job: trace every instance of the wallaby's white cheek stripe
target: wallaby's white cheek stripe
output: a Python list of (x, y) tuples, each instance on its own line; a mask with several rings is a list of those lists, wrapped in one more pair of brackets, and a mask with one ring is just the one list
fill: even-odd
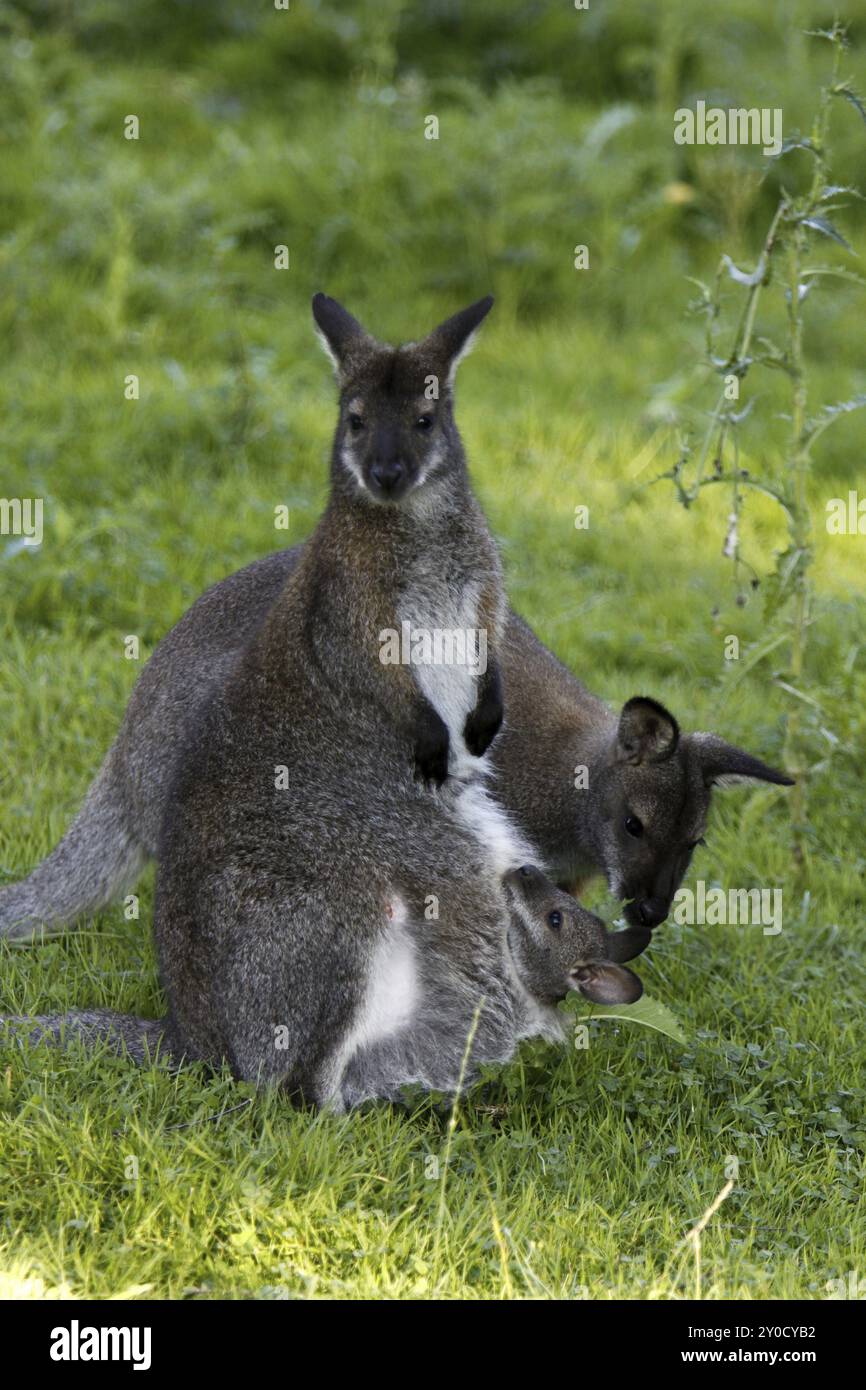
[(429, 493), (424, 493), (424, 485), (446, 457), (443, 449), (437, 444), (430, 449), (424, 466), (417, 477), (413, 491), (409, 495), (409, 502), (413, 504), (412, 509), (422, 513), (426, 509), (425, 504), (429, 499), (432, 511), (439, 501), (435, 496), (431, 498)]
[(623, 879), (618, 858), (611, 849), (608, 854), (608, 863), (606, 871), (606, 876), (609, 889), (613, 897), (620, 898), (624, 896), (623, 887)]
[(340, 460), (346, 470), (353, 476), (361, 491), (367, 491), (362, 472), (350, 450), (345, 447), (340, 451)]

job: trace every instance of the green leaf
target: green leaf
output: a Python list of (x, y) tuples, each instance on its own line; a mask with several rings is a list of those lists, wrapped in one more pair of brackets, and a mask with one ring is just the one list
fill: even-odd
[(802, 225), (813, 229), (834, 240), (851, 252), (852, 247), (842, 234), (828, 221), (824, 218), (813, 215), (802, 219)]
[[(728, 679), (731, 689), (735, 688), (751, 671), (788, 640), (788, 633), (782, 632), (758, 642), (748, 645), (746, 657), (738, 663), (731, 663)], [(775, 585), (778, 590), (779, 581), (774, 572), (763, 581), (765, 609), (765, 619), (772, 611), (772, 601), (768, 593)]]
[(827, 185), (823, 190), (818, 201), (825, 202), (839, 195), (851, 195), (863, 201), (864, 195), (860, 190), (853, 186), (847, 185)]
[(819, 266), (802, 270), (802, 278), (822, 276), (844, 279), (862, 286), (866, 286), (866, 279), (854, 272), (844, 267)]
[[(763, 585), (764, 603), (764, 620), (769, 624), (790, 596), (795, 578), (804, 565), (806, 556), (805, 549), (792, 544), (777, 555), (776, 568), (765, 580)], [(742, 677), (755, 664), (773, 651), (778, 644), (777, 638), (758, 643), (749, 649), (749, 656), (753, 651), (756, 655), (756, 662), (737, 662), (736, 677)]]
[(580, 1012), (578, 1017), (605, 1018), (637, 1023), (664, 1034), (683, 1045), (687, 1044), (687, 1037), (677, 1018), (667, 1006), (645, 995), (633, 1005), (593, 1005), (590, 1013)]
[(754, 358), (759, 364), (769, 368), (790, 372), (790, 363), (785, 353), (771, 340), (762, 336), (757, 338), (757, 344), (761, 349), (761, 353)]
[(866, 405), (866, 392), (846, 401), (825, 406), (818, 414), (807, 421), (802, 436), (803, 443), (812, 443), (835, 420), (843, 415), (862, 408)]
[(771, 155), (770, 158), (778, 158), (795, 149), (803, 149), (812, 153), (817, 156), (818, 152), (814, 143), (809, 137), (798, 137), (794, 136), (784, 140), (780, 148), (778, 155)]
[(866, 121), (866, 105), (863, 101), (850, 85), (846, 84), (840, 84), (833, 89), (833, 95), (841, 96), (850, 102), (860, 114), (865, 123)]
[(722, 262), (730, 277), (738, 284), (749, 287), (755, 287), (763, 280), (766, 270), (766, 259), (763, 252), (755, 269), (750, 273), (740, 270), (727, 254), (723, 255)]
[(825, 29), (807, 30), (803, 31), (805, 36), (822, 38), (833, 43), (842, 42), (844, 45), (845, 35), (845, 31), (844, 26), (838, 25), (834, 25), (833, 29)]

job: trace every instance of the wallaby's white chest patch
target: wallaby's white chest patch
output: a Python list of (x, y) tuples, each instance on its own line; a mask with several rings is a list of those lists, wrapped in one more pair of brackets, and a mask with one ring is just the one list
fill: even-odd
[(407, 624), (410, 636), (411, 668), (416, 683), (448, 727), (451, 740), (452, 775), (467, 775), (477, 761), (468, 754), (463, 739), (465, 722), (477, 700), (477, 677), (486, 668), (488, 634), (478, 627), (480, 585), (469, 582), (456, 594), (444, 584), (437, 587), (429, 586), (423, 594), (409, 590), (404, 596), (399, 613), (401, 624)]
[(515, 825), (506, 811), (493, 797), (481, 781), (476, 781), (459, 789), (455, 802), (455, 811), (459, 818), (488, 850), (490, 870), (499, 878), (506, 872), (523, 864), (538, 862), (539, 854)]
[(392, 896), (385, 909), (386, 927), (376, 946), (370, 965), (364, 998), (341, 1051), (346, 1062), (357, 1049), (390, 1035), (410, 1022), (419, 998), (419, 988), (413, 944), (405, 926), (408, 914), (405, 904), (396, 896)]

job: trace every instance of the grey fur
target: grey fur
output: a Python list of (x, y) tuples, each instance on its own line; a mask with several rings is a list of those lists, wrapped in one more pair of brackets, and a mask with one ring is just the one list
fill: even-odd
[[(538, 856), (559, 879), (600, 869), (624, 896), (670, 901), (707, 815), (712, 780), (729, 770), (782, 783), (786, 778), (713, 737), (680, 737), (674, 720), (653, 701), (632, 701), (619, 718), (575, 681), (515, 615), (505, 618), (498, 559), (468, 481), (449, 396), (454, 363), (489, 306), (486, 300), (450, 320), (421, 344), (394, 351), (374, 342), (344, 310), (319, 296), (313, 310), (337, 364), (341, 395), (328, 510), (306, 547), (262, 560), (217, 585), (199, 600), (157, 649), (135, 690), (117, 740), (67, 837), (27, 880), (0, 892), (0, 935), (25, 940), (102, 905), (131, 884), (147, 856), (160, 859), (155, 935), (171, 1014), (167, 1025), (96, 1015), (36, 1022), (45, 1037), (62, 1027), (123, 1041), (131, 1055), (143, 1057), (166, 1026), (169, 1051), (216, 1065), (225, 1058), (240, 1078), (275, 1082), (338, 1106), (419, 1079), (439, 1089), (453, 1089), (467, 1036), (475, 1028), (474, 1060), (503, 1060), (527, 1027), (505, 931), (510, 916), (499, 875), (519, 858)], [(465, 623), (467, 594), (488, 633), (491, 661), (461, 717), (436, 706), (405, 669), (386, 670), (376, 661), (376, 634), (408, 612), (457, 628)], [(396, 895), (406, 907), (405, 935), (425, 1000), (406, 1027), (369, 1042), (352, 1037)], [(505, 663), (509, 718), (491, 753), (496, 790), (520, 836), (478, 785), (482, 759), (501, 722), (499, 659)], [(410, 434), (422, 383), (432, 373), (444, 384), (431, 441)], [(625, 871), (621, 822), (629, 806), (639, 808), (648, 831), (637, 870)], [(572, 769), (583, 762), (591, 771), (588, 791), (575, 792)], [(275, 789), (275, 769), (289, 768), (288, 789)], [(429, 923), (423, 913), (432, 894), (440, 917)]]
[[(500, 1055), (479, 1047), (474, 1033), (486, 1019), (486, 1013), (502, 1007), (502, 999), (475, 998), (475, 1014), (466, 1032), (466, 1012), (455, 1017), (451, 992), (437, 988), (438, 971), (432, 976), (423, 1007), (406, 1032), (358, 1052), (344, 1071), (340, 1099), (346, 1108), (380, 1095), (396, 1100), (408, 1081), (430, 1090), (455, 1091), (458, 1078), (469, 1084), (476, 1076), (479, 1062), (508, 1061), (520, 1039), (530, 1035), (561, 1043), (565, 1026), (556, 1006), (572, 989), (597, 1002), (634, 1002), (643, 993), (640, 979), (619, 963), (643, 949), (643, 937), (627, 930), (610, 936), (601, 921), (543, 875), (536, 866), (525, 865), (506, 873), (503, 883), (508, 911), (505, 949), (500, 962), (500, 981), (506, 984), (511, 1032)], [(554, 928), (550, 919), (554, 909), (560, 919)]]
[[(419, 684), (425, 671), (380, 663), (377, 636), (409, 615), (451, 629), (464, 623), (467, 594), (488, 633), (488, 673), (494, 672), (504, 612), (498, 558), (471, 490), (447, 390), (440, 395), (435, 441), (418, 443), (410, 432), (424, 381), (432, 374), (445, 381), (456, 344), (441, 348), (441, 330), (421, 344), (393, 351), (351, 332), (347, 352), (343, 317), (329, 338), (341, 370), (341, 410), (333, 450), (331, 499), (300, 561), (223, 684), (214, 692), (187, 744), (160, 834), (155, 936), (173, 1036), (190, 1059), (229, 1063), (236, 1077), (301, 1093), (318, 1104), (341, 1105), (346, 1066), (363, 1056), (364, 1093), (390, 1096), (396, 1083), (415, 1080), (419, 1036), (427, 1037), (427, 1010), (434, 1010), (438, 1048), (434, 1085), (454, 1087), (454, 1047), (463, 1044), (482, 998), (474, 1050), (487, 1061), (508, 1056), (516, 1033), (515, 1005), (502, 967), (506, 916), (497, 853), (486, 844), (485, 823), (498, 815), (477, 782), (477, 765), (467, 753), (487, 691), (466, 672), (460, 680), (474, 692), (462, 707), (434, 709)], [(407, 1011), (381, 1020), (378, 979), (399, 973)], [(382, 459), (399, 462), (401, 486), (383, 496), (373, 484)], [(347, 443), (351, 413), (364, 410), (368, 439), (360, 449)], [(334, 318), (328, 305), (316, 316), (327, 334)], [(424, 908), (432, 898), (438, 915), (429, 921)], [(514, 836), (512, 856), (525, 850)], [(287, 786), (274, 774), (286, 767)]]
[(595, 1003), (634, 1003), (642, 994), (642, 982), (620, 963), (643, 951), (645, 943), (642, 930), (633, 928), (609, 936), (601, 920), (582, 907), (574, 898), (560, 890), (534, 865), (525, 865), (506, 874), (504, 882), (511, 913), (508, 930), (509, 947), (519, 980), (535, 1002), (554, 1006), (572, 989)]
[[(560, 1043), (564, 1035), (564, 1020), (555, 1007), (572, 990), (597, 1003), (632, 1002), (643, 992), (638, 977), (618, 963), (631, 958), (644, 948), (643, 932), (632, 929), (610, 935), (600, 920), (553, 884), (535, 866), (525, 866), (507, 873), (503, 882), (509, 914), (504, 949), (499, 954), (494, 994), (489, 997), (472, 990), (461, 1010), (437, 968), (428, 970), (429, 991), (409, 1028), (358, 1051), (347, 1061), (333, 1105), (340, 1110), (373, 1098), (399, 1099), (404, 1087), (415, 1083), (429, 1090), (455, 1091), (459, 1080), (468, 1085), (476, 1077), (480, 1061), (507, 1061), (521, 1037), (538, 1036)], [(62, 1015), (0, 1019), (0, 1024), (20, 1043), (68, 1046), (78, 1040), (89, 1046), (103, 1041), (117, 1054), (144, 1066), (159, 1061), (175, 1070), (189, 1060), (172, 1036), (166, 1020), (149, 1021), (108, 1011), (91, 1010)], [(486, 1029), (483, 1057), (478, 1046), (469, 1047), (486, 1011), (502, 1010), (505, 1005), (509, 1029)], [(429, 951), (429, 940), (418, 939), (418, 947)], [(468, 1004), (474, 1010), (467, 1028)]]
[[(204, 694), (196, 721), (184, 729), (156, 848), (159, 865), (155, 934), (174, 1050), (192, 1061), (228, 1062), (237, 1078), (273, 1084), (339, 1108), (345, 1067), (388, 1037), (388, 1063), (365, 1062), (364, 1085), (369, 1094), (390, 1094), (396, 1076), (412, 1081), (428, 1011), (434, 1004), (440, 1047), (434, 1080), (445, 1089), (456, 1085), (452, 1042), (464, 1043), (480, 1006), (474, 1051), (486, 1061), (510, 1055), (518, 1013), (504, 962), (506, 910), (499, 875), (528, 850), (478, 783), (481, 759), (501, 722), (497, 658), (505, 610), (498, 557), (469, 484), (449, 391), (453, 360), (490, 305), (486, 301), (455, 317), (420, 344), (394, 350), (373, 342), (343, 310), (318, 295), (313, 310), (339, 364), (341, 389), (328, 507), (298, 564), (219, 682)], [(487, 671), (460, 671), (436, 709), (441, 672), (380, 662), (379, 635), (406, 620), (457, 630), (470, 618), (487, 632)], [(376, 981), (400, 970), (407, 1013), (382, 1018)], [(413, 433), (424, 385), (432, 374), (441, 382), (434, 427)], [(350, 440), (353, 415), (364, 410), (368, 440)], [(59, 1021), (43, 1021), (42, 1034), (57, 1033)], [(102, 1017), (86, 1026), (113, 1027)]]
[[(792, 779), (713, 734), (681, 734), (673, 716), (652, 698), (633, 697), (618, 714), (590, 692), (544, 648), (521, 618), (511, 615), (502, 656), (508, 718), (491, 754), (498, 771), (497, 789), (504, 806), (539, 848), (546, 871), (578, 896), (582, 879), (602, 872), (613, 894), (626, 901), (625, 918), (632, 926), (654, 928), (664, 920), (708, 823), (713, 785), (731, 775), (788, 786)], [(575, 787), (577, 769), (586, 769), (587, 787)], [(642, 826), (637, 838), (626, 827), (635, 818)]]
[(172, 1053), (165, 1020), (148, 1020), (107, 1010), (79, 1010), (68, 1014), (40, 1016), (9, 1016), (0, 1018), (0, 1026), (8, 1036), (19, 1043), (34, 1045), (45, 1042), (53, 1046), (65, 1047), (79, 1039), (87, 1048), (104, 1041), (116, 1055), (128, 1057), (139, 1065), (146, 1065), (158, 1059), (177, 1067), (178, 1061)]
[(149, 854), (127, 818), (128, 795), (126, 786), (117, 776), (117, 758), (111, 752), (90, 787), (78, 814), (57, 847), (23, 880), (0, 890), (0, 935), (12, 939), (51, 936), (84, 911), (94, 911), (113, 902), (136, 883)]
[[(508, 614), (502, 661), (507, 720), (490, 753), (497, 798), (539, 852), (543, 864), (557, 881), (570, 887), (595, 874), (603, 874), (614, 892), (637, 903), (654, 898), (668, 907), (688, 865), (688, 848), (704, 834), (713, 790), (705, 775), (738, 776), (790, 785), (789, 778), (712, 734), (681, 735), (669, 763), (633, 764), (619, 750), (619, 717), (557, 661), (516, 613)], [(224, 683), (299, 562), (304, 547), (298, 546), (260, 559), (216, 584), (197, 600), (156, 648), (134, 689), (117, 738), (75, 821), (58, 847), (26, 879), (0, 890), (0, 936), (25, 942), (70, 926), (133, 887), (137, 870), (156, 855), (160, 827), (185, 744), (214, 691)], [(630, 798), (648, 814), (652, 838), (634, 845), (622, 829)], [(588, 767), (588, 788), (575, 789), (575, 768)], [(107, 881), (106, 866), (117, 869), (116, 888)], [(626, 909), (633, 924), (640, 922), (637, 906)]]

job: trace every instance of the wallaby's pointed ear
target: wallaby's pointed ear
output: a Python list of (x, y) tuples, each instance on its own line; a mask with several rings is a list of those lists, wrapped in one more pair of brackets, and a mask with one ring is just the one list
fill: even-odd
[(432, 332), (421, 346), (432, 351), (438, 358), (444, 358), (447, 374), (447, 385), (451, 386), (459, 362), (471, 351), (478, 328), (494, 303), (493, 296), (488, 295), (444, 321)]
[(623, 965), (603, 962), (577, 966), (569, 975), (570, 985), (589, 1000), (601, 1004), (627, 1004), (636, 1002), (643, 994), (643, 984), (635, 974)]
[(359, 322), (337, 301), (320, 292), (312, 298), (312, 311), (321, 343), (332, 362), (338, 377), (344, 372), (347, 359), (359, 345), (372, 341)]
[(728, 743), (717, 735), (708, 733), (697, 733), (690, 736), (691, 743), (698, 755), (705, 783), (709, 785), (729, 779), (741, 779), (761, 781), (782, 786), (794, 786), (794, 780), (784, 772), (776, 770), (745, 751)]
[(660, 762), (669, 758), (675, 751), (679, 738), (679, 728), (676, 720), (661, 704), (648, 697), (634, 697), (626, 702), (621, 712), (617, 736), (617, 751), (620, 760), (635, 765)]

